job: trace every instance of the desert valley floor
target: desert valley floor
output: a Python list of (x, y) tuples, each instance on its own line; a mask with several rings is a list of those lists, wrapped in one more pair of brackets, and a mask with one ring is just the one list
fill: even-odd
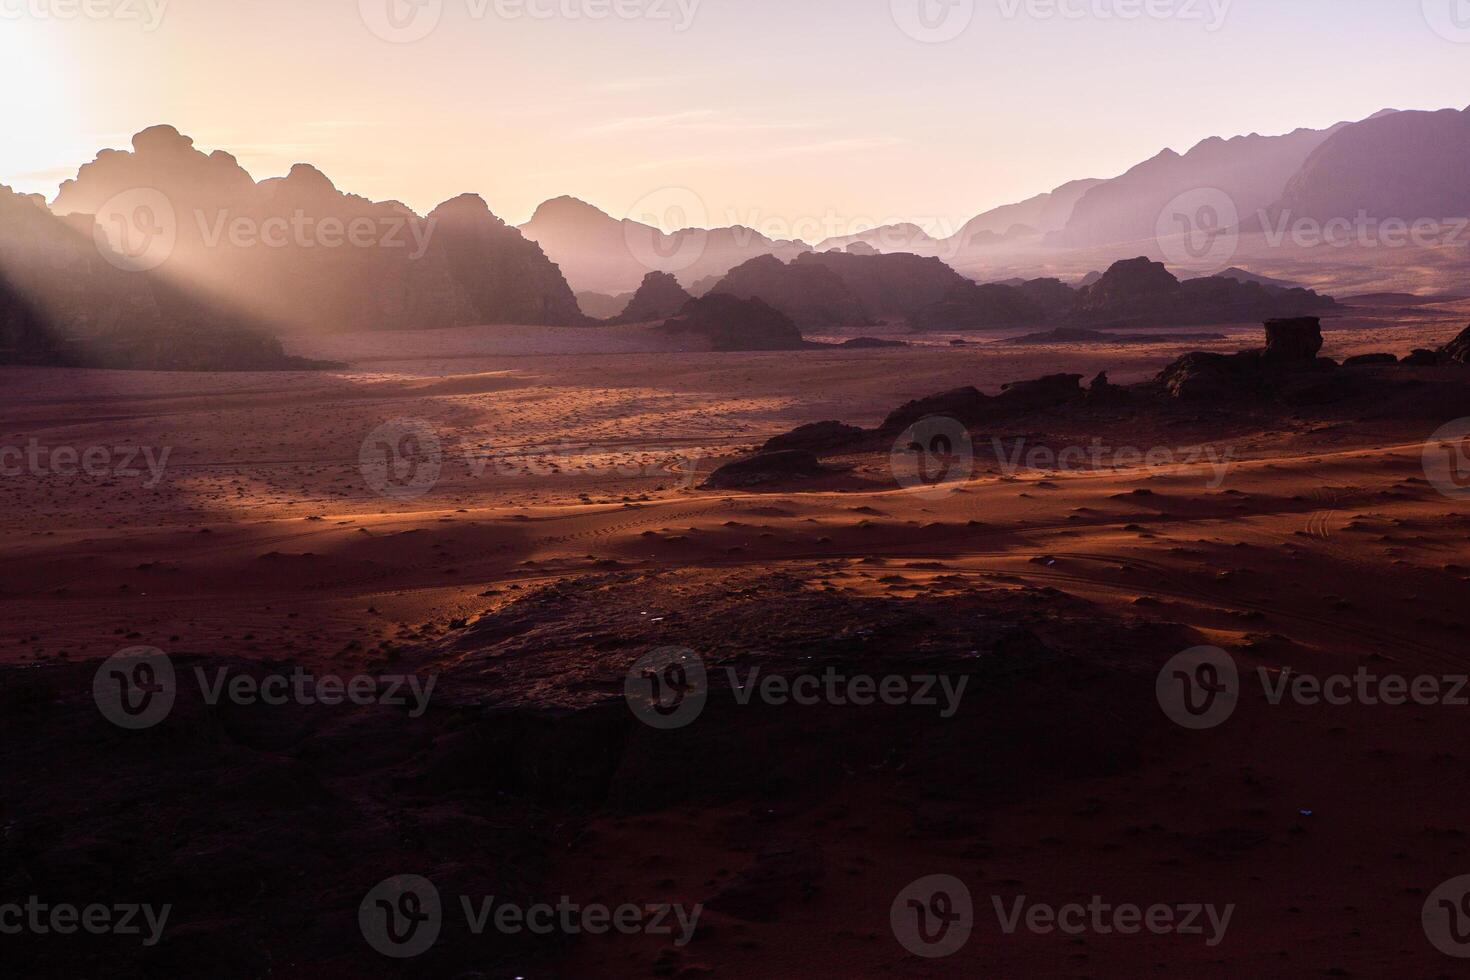
[[(856, 455), (821, 480), (729, 492), (700, 488), (712, 468), (801, 423), (831, 419), (872, 426), (903, 401), (968, 384), (992, 394), (1005, 382), (1064, 372), (1142, 382), (1187, 350), (1256, 347), (1261, 325), (1239, 324), (1210, 344), (1020, 346), (939, 336), (903, 349), (736, 353), (658, 351), (633, 331), (511, 328), (343, 336), (294, 344), (292, 352), (350, 362), (347, 371), (192, 375), (9, 368), (0, 372), (0, 442), (168, 449), (161, 475), (0, 478), (0, 761), (14, 782), (0, 797), (7, 874), (63, 893), (100, 875), (176, 904), (173, 935), (149, 950), (83, 937), (68, 949), (76, 975), (153, 976), (208, 968), (218, 976), (769, 977), (1454, 976), (1459, 966), (1425, 941), (1420, 907), (1438, 883), (1470, 870), (1463, 787), (1465, 707), (1271, 705), (1252, 687), (1226, 726), (1196, 733), (1171, 724), (1154, 698), (1159, 666), (1191, 645), (1224, 647), (1251, 671), (1450, 673), (1465, 670), (1470, 512), (1426, 482), (1421, 456), (1434, 425), (1293, 415), (1217, 427), (1208, 441), (1232, 461), (1223, 477), (1207, 459), (1154, 468), (1002, 472), (987, 440), (1047, 435), (1013, 430), (979, 434), (975, 477), (943, 496), (896, 487), (884, 456)], [(845, 665), (962, 664), (969, 653), (1007, 649), (1015, 629), (1026, 635), (1000, 669), (980, 669), (960, 726), (898, 710), (715, 707), (689, 732), (654, 732), (630, 718), (620, 692), (629, 663), (650, 646), (689, 646), (711, 662), (840, 658)], [(192, 704), (150, 733), (112, 731), (90, 705), (95, 662), (133, 645), (157, 646), (181, 663), (303, 664), (317, 671), (443, 673), (434, 708), (416, 720), (383, 709), (265, 715)], [(486, 939), (449, 927), (428, 956), (401, 964), (367, 950), (355, 922), (360, 895), (385, 876), (411, 869), (454, 891), (706, 904), (697, 938), (682, 948), (654, 936)], [(989, 896), (1235, 904), (1227, 937), (1002, 934)], [(965, 879), (977, 900), (975, 935), (952, 959), (924, 960), (894, 941), (889, 905), (909, 881), (938, 872)], [(1440, 346), (1470, 322), (1470, 301), (1361, 307), (1324, 322), (1327, 357)], [(423, 419), (443, 438), (442, 475), (427, 495), (399, 501), (366, 487), (358, 458), (365, 434), (391, 419)], [(1090, 432), (1114, 445), (1195, 447), (1210, 411), (1180, 424)]]

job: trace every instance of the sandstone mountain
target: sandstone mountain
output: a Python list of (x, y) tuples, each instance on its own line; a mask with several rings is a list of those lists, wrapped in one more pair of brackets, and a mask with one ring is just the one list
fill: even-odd
[(88, 223), (64, 221), (51, 214), (40, 197), (16, 194), (0, 186), (0, 364), (54, 365), (165, 370), (284, 370), (319, 366), (284, 354), (281, 345), (258, 320), (214, 299), (150, 273), (119, 268), (106, 261), (90, 236)]
[(1195, 325), (1254, 321), (1297, 316), (1336, 309), (1336, 301), (1309, 290), (1269, 288), (1256, 283), (1218, 277), (1208, 277), (1181, 282), (1161, 264), (1141, 257), (1116, 263), (1095, 283), (1077, 291), (1077, 299), (1064, 319), (1072, 325), (1143, 326)]
[(1233, 201), (1240, 222), (1277, 201), (1288, 183), (1317, 148), (1347, 123), (1325, 130), (1302, 129), (1280, 136), (1247, 135), (1226, 139), (1214, 137), (1203, 141), (1182, 155), (1169, 148), (1115, 178), (1088, 189), (1077, 202), (1064, 228), (1047, 238), (1051, 244), (1072, 248), (1150, 242), (1156, 238), (1159, 217), (1171, 200), (1181, 194), (1202, 189), (1219, 189)]
[(714, 351), (757, 350), (787, 350), (800, 349), (806, 346), (799, 329), (791, 319), (759, 299), (744, 299), (726, 294), (711, 294), (702, 298), (689, 300), (678, 317), (668, 320), (655, 330), (674, 335), (691, 335)]
[(585, 321), (565, 280), (540, 249), (491, 213), (481, 198), (469, 194), (444, 203), (424, 218), (398, 202), (375, 202), (338, 190), (322, 172), (300, 163), (284, 177), (255, 182), (228, 152), (203, 153), (173, 127), (157, 126), (136, 135), (131, 151), (105, 150), (63, 185), (53, 206), (57, 214), (91, 216), (109, 224), (145, 216), (171, 238), (171, 248), (157, 274), (177, 282), (186, 282), (271, 322), (280, 330), (335, 329), (413, 329), (504, 322), (571, 324)]
[(1407, 111), (1378, 116), (1338, 130), (1308, 157), (1270, 209), (1269, 225), (1284, 217), (1289, 220), (1308, 218), (1323, 223), (1339, 218), (1357, 222), (1361, 212), (1377, 222), (1395, 218), (1411, 224), (1420, 219), (1438, 220), (1470, 216), (1470, 176), (1465, 165), (1470, 158), (1470, 110), (1447, 109), (1435, 112)]
[(708, 297), (723, 295), (747, 299), (759, 299), (803, 327), (820, 327), (868, 324), (873, 320), (869, 311), (841, 276), (825, 265), (797, 261), (787, 263), (772, 255), (765, 255), (748, 261), (733, 269), (709, 291)]
[(636, 323), (667, 319), (678, 314), (693, 297), (681, 286), (672, 274), (659, 272), (650, 272), (620, 314), (615, 318), (616, 322)]
[(709, 229), (687, 228), (669, 234), (647, 223), (630, 219), (619, 220), (591, 205), (569, 196), (544, 202), (519, 230), (542, 248), (561, 269), (575, 290), (616, 294), (635, 290), (650, 270), (674, 273), (686, 288), (707, 276), (720, 276), (753, 257), (772, 254), (786, 260), (811, 248), (803, 242), (773, 240), (748, 227), (738, 226)]

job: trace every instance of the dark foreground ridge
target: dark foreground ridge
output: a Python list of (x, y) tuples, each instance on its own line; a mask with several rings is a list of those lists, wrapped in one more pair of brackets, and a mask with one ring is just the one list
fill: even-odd
[[(255, 977), (285, 973), (361, 977), (555, 977), (555, 960), (583, 937), (471, 932), (457, 910), (457, 895), (496, 896), (505, 903), (557, 902), (554, 866), (568, 860), (584, 865), (600, 848), (587, 826), (599, 818), (631, 819), (670, 808), (728, 808), (739, 815), (728, 875), (678, 885), (708, 910), (693, 945), (650, 954), (640, 969), (651, 975), (706, 976), (751, 923), (791, 922), (814, 897), (844, 889), (847, 876), (824, 859), (824, 843), (784, 831), (787, 816), (822, 811), (840, 791), (890, 799), (909, 812), (909, 838), (939, 841), (972, 824), (977, 804), (1030, 798), (1065, 780), (1126, 772), (1141, 763), (1141, 746), (1165, 737), (1170, 723), (1154, 708), (1147, 656), (1183, 648), (1192, 638), (1183, 628), (1117, 621), (1057, 590), (966, 585), (932, 596), (867, 598), (824, 591), (811, 574), (655, 572), (582, 577), (542, 588), (486, 612), (432, 647), (409, 651), (372, 674), (439, 676), (428, 710), (415, 717), (407, 707), (208, 704), (192, 681), (194, 669), (260, 677), (290, 666), (178, 655), (179, 697), (167, 719), (145, 731), (124, 731), (103, 720), (91, 693), (96, 663), (0, 669), (0, 761), (7, 773), (0, 855), (0, 900), (82, 901), (104, 880), (113, 894), (173, 909), (160, 943), (145, 947), (133, 937), (7, 935), (6, 968), (16, 976)], [(787, 678), (833, 668), (848, 675), (943, 675), (965, 683), (964, 709), (945, 719), (934, 705), (741, 705), (729, 679), (752, 670)], [(393, 960), (369, 949), (358, 926), (359, 903), (378, 882), (410, 870), (431, 880), (445, 898), (444, 928), (433, 948), (411, 961)], [(697, 720), (675, 733), (642, 723), (624, 700), (624, 678), (641, 655), (674, 639), (700, 656), (710, 677), (708, 703)], [(600, 886), (579, 875), (583, 900)]]

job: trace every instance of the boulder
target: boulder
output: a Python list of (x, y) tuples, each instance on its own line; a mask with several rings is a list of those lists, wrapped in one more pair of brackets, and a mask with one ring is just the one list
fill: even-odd
[(1266, 341), (1264, 357), (1269, 363), (1313, 362), (1323, 345), (1320, 321), (1318, 317), (1299, 317), (1287, 319), (1274, 319), (1265, 321)]
[(702, 486), (707, 489), (732, 489), (820, 476), (829, 472), (812, 452), (796, 450), (763, 452), (749, 458), (728, 463), (715, 470)]

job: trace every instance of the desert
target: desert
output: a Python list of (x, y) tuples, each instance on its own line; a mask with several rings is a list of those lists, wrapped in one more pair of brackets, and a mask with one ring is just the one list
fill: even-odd
[(1470, 860), (1459, 744), (1470, 702), (1464, 595), (1470, 579), (1470, 199), (1463, 18), (1445, 2), (1312, 13), (1268, 4), (874, 4), (453, 4), (66, 5), (37, 0), (0, 18), (0, 88), (12, 134), (0, 151), (0, 973), (29, 978), (786, 978), (1445, 977), (1470, 958)]

